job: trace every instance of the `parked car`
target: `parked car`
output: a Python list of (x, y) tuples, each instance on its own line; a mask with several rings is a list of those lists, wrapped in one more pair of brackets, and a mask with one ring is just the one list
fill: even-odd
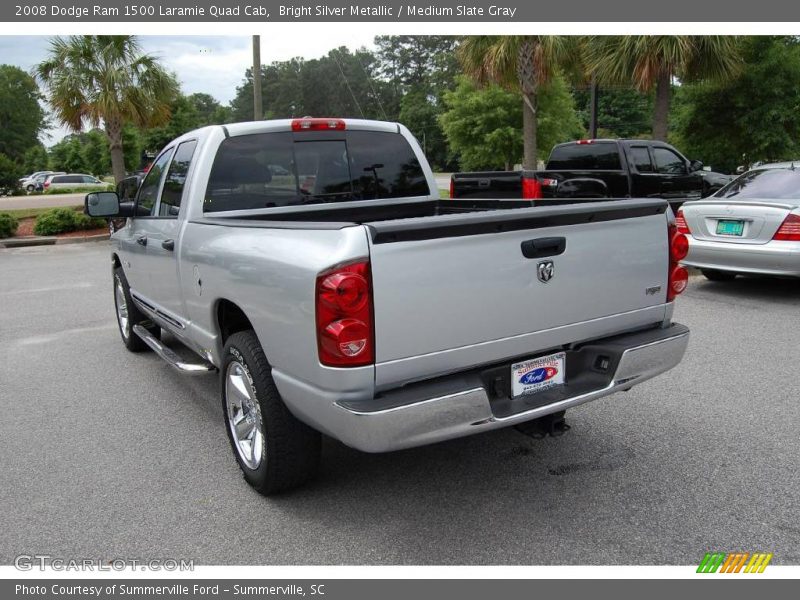
[(49, 174), (57, 174), (53, 171), (38, 171), (19, 180), (20, 187), (29, 193), (34, 192)]
[(450, 195), (454, 198), (488, 197), (493, 198), (523, 198), (537, 200), (537, 205), (546, 205), (550, 199), (573, 198), (665, 198), (676, 211), (684, 200), (708, 196), (730, 181), (732, 177), (703, 170), (702, 162), (689, 160), (671, 145), (657, 141), (633, 139), (592, 139), (575, 141), (557, 145), (552, 150), (544, 171), (511, 171), (455, 173), (451, 177)]
[(106, 188), (109, 184), (100, 180), (92, 175), (82, 174), (64, 174), (60, 175), (49, 175), (43, 183), (44, 190), (59, 189), (82, 188)]
[(689, 252), (682, 264), (699, 268), (708, 279), (716, 281), (734, 279), (737, 274), (746, 273), (799, 277), (800, 273), (800, 172), (793, 162), (766, 164), (743, 174), (709, 198), (685, 203), (676, 216), (677, 228), (689, 238)]
[[(687, 241), (675, 231), (666, 201), (659, 199), (620, 200), (536, 208), (522, 200), (440, 200), (434, 177), (418, 143), (403, 125), (375, 121), (307, 118), (214, 126), (191, 132), (170, 143), (156, 158), (132, 203), (122, 202), (115, 192), (88, 193), (84, 209), (92, 216), (127, 217), (127, 224), (111, 237), (115, 307), (122, 342), (133, 352), (150, 348), (179, 372), (190, 374), (218, 370), (224, 421), (234, 456), (247, 482), (264, 495), (299, 485), (312, 476), (319, 462), (321, 432), (363, 451), (380, 452), (412, 447), (537, 420), (547, 429), (560, 430), (565, 409), (629, 388), (678, 365), (687, 346), (689, 330), (671, 321), (674, 299), (684, 289), (688, 275), (678, 264)], [(189, 360), (159, 341), (162, 327), (196, 354)], [(274, 165), (286, 170), (287, 176), (273, 177)], [(304, 191), (298, 183), (311, 179), (314, 185)]]

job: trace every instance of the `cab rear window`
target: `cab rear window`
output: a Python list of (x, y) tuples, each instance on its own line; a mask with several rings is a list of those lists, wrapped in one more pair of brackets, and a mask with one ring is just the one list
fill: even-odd
[(546, 169), (551, 170), (621, 170), (621, 165), (618, 146), (615, 142), (594, 142), (590, 143), (574, 143), (557, 146), (552, 150)]
[(404, 197), (428, 196), (430, 192), (423, 170), (410, 145), (399, 133), (362, 131), (341, 132), (278, 132), (236, 136), (223, 141), (214, 160), (204, 200), (204, 212), (212, 212)]

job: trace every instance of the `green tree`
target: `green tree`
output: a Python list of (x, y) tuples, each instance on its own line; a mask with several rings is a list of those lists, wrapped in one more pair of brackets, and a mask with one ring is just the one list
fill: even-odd
[(480, 84), (494, 82), (508, 89), (521, 92), (523, 107), (522, 113), (523, 167), (527, 169), (535, 169), (538, 152), (537, 139), (537, 102), (539, 89), (547, 84), (563, 68), (572, 68), (579, 56), (577, 38), (564, 36), (475, 36), (465, 38), (459, 46), (458, 53), (465, 72)]
[(96, 128), (102, 124), (108, 139), (114, 178), (119, 181), (126, 176), (123, 141), (123, 128), (126, 122), (142, 126), (159, 126), (169, 120), (169, 104), (179, 91), (175, 78), (164, 69), (153, 56), (142, 53), (135, 36), (70, 36), (69, 38), (55, 37), (51, 44), (48, 58), (37, 66), (37, 75), (48, 89), (50, 103), (59, 121), (75, 131), (80, 131), (86, 122)]
[(45, 113), (39, 102), (41, 95), (34, 79), (18, 67), (0, 64), (0, 152), (12, 160), (21, 163), (27, 151), (39, 144), (38, 136), (46, 127)]
[(204, 125), (195, 105), (188, 97), (178, 94), (169, 105), (171, 117), (167, 123), (161, 126), (143, 130), (142, 136), (145, 149), (153, 153), (157, 153), (171, 141), (187, 132)]
[(592, 36), (585, 46), (585, 60), (588, 71), (596, 74), (600, 82), (617, 83), (631, 83), (638, 91), (648, 92), (655, 89), (652, 132), (653, 138), (666, 141), (668, 132), (668, 124), (673, 78), (677, 77), (685, 82), (700, 80), (723, 80), (734, 75), (740, 67), (741, 59), (738, 47), (738, 39), (732, 36), (643, 36)]
[(98, 177), (109, 173), (111, 169), (111, 161), (106, 136), (101, 130), (93, 129), (82, 136), (82, 151), (85, 165), (88, 171)]
[(24, 174), (18, 164), (13, 160), (4, 154), (0, 153), (0, 188), (16, 189), (19, 184), (19, 180)]
[[(452, 151), (458, 154), (461, 167), (468, 170), (493, 169), (511, 169), (522, 157), (524, 149), (521, 124), (523, 106), (518, 92), (511, 92), (497, 85), (478, 86), (467, 78), (462, 78), (455, 91), (445, 94), (446, 111), (440, 119)], [(574, 107), (574, 101), (563, 78), (555, 75), (548, 85), (538, 90), (537, 128), (540, 144), (538, 158), (546, 158), (553, 145), (579, 137), (584, 133)]]
[(677, 141), (685, 152), (720, 170), (732, 171), (740, 164), (758, 161), (793, 160), (800, 158), (800, 41), (795, 37), (752, 36), (744, 39), (742, 44), (743, 66), (739, 75), (724, 81), (683, 84), (676, 95), (675, 125)]
[(418, 140), (428, 160), (434, 169), (445, 170), (449, 167), (449, 148), (439, 118), (443, 111), (442, 103), (435, 96), (431, 96), (421, 89), (412, 89), (402, 99), (398, 120), (407, 127)]
[(46, 148), (40, 143), (37, 144), (29, 148), (24, 154), (22, 162), (22, 169), (27, 174), (42, 170), (47, 169), (49, 164), (49, 159)]
[[(625, 87), (600, 87), (598, 94), (598, 137), (625, 138), (639, 138), (650, 137), (652, 128), (653, 95)], [(588, 130), (590, 117), (590, 92), (584, 89), (575, 92), (575, 101), (583, 127)]]

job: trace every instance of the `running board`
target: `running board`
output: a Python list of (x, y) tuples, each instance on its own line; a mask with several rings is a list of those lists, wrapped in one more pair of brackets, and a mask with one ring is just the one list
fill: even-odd
[(190, 375), (199, 375), (214, 371), (217, 368), (207, 362), (193, 363), (187, 362), (180, 357), (149, 332), (146, 328), (136, 323), (132, 328), (134, 333), (144, 341), (154, 352), (175, 369), (183, 374)]

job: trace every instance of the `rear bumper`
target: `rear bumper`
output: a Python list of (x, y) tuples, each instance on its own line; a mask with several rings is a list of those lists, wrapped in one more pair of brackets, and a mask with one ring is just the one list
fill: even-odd
[[(675, 324), (665, 329), (660, 328), (593, 341), (567, 353), (567, 384), (538, 394), (510, 399), (499, 374), (510, 373), (510, 363), (411, 385), (381, 395), (369, 400), (338, 400), (333, 403), (334, 412), (327, 415), (324, 430), (348, 445), (366, 452), (384, 452), (427, 444), (509, 426), (570, 408), (631, 387), (670, 369), (680, 362), (688, 345), (689, 331), (685, 326)], [(603, 371), (596, 368), (600, 357), (608, 358), (608, 365)], [(574, 372), (570, 376), (570, 363)]]
[(682, 264), (702, 269), (711, 269), (743, 273), (791, 276), (800, 276), (800, 243), (787, 241), (771, 241), (765, 244), (748, 244), (700, 240), (690, 237), (690, 247), (688, 255)]

